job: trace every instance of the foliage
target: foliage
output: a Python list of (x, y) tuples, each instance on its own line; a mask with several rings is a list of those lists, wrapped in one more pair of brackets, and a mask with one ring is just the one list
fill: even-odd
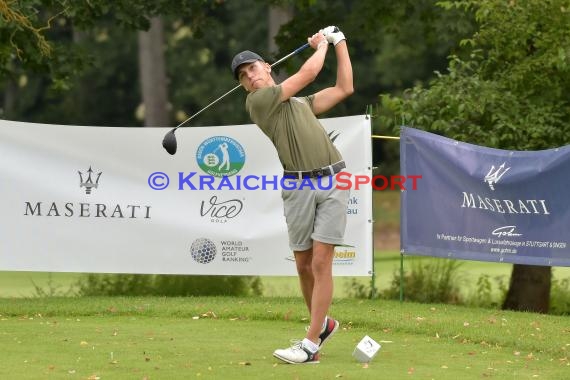
[(453, 54), (450, 58), (448, 73), (438, 75), (427, 88), (416, 86), (400, 98), (387, 95), (382, 96), (382, 123), (395, 130), (401, 125), (413, 126), (453, 138), (498, 148), (524, 150), (552, 148), (570, 142), (570, 113), (568, 93), (570, 89), (570, 30), (567, 25), (570, 9), (568, 0), (531, 0), (523, 2), (506, 2), (497, 0), (470, 1), (440, 2), (445, 9), (464, 9), (469, 12), (474, 11), (480, 28), (471, 38), (461, 41), (468, 54), (465, 59)]
[[(429, 303), (439, 302), (443, 303), (460, 304), (462, 300), (459, 283), (459, 270), (461, 266), (461, 262), (456, 260), (436, 259), (412, 259), (409, 271), (404, 271), (403, 278), (404, 299), (416, 302)], [(382, 291), (381, 297), (387, 299), (399, 299), (400, 295), (400, 286), (401, 282), (399, 272), (394, 272), (393, 278), (390, 287)]]
[[(425, 259), (413, 258), (411, 270), (404, 273), (404, 299), (419, 302), (425, 302), (430, 299), (438, 299), (438, 302), (447, 302), (465, 306), (499, 310), (504, 301), (508, 290), (508, 279), (506, 275), (491, 276), (485, 273), (480, 275), (473, 290), (459, 294), (462, 287), (461, 261), (449, 259)], [(390, 287), (379, 292), (370, 285), (354, 278), (346, 284), (346, 291), (347, 297), (358, 299), (399, 299), (400, 293), (400, 271), (393, 271)], [(551, 290), (549, 315), (570, 315), (570, 278), (553, 278)], [(449, 291), (444, 291), (443, 287), (449, 287)]]
[(46, 75), (55, 89), (66, 90), (70, 88), (73, 82), (95, 59), (80, 48), (74, 37), (79, 32), (93, 31), (101, 22), (109, 22), (121, 30), (146, 30), (149, 26), (149, 18), (159, 14), (172, 14), (181, 17), (189, 17), (197, 34), (202, 32), (202, 27), (206, 25), (207, 14), (217, 7), (218, 2), (210, 2), (206, 0), (161, 1), (147, 0), (134, 2), (127, 0), (93, 0), (85, 2), (79, 2), (71, 0), (22, 0), (14, 3), (3, 0), (0, 3), (0, 14), (4, 22), (0, 24), (0, 73), (15, 80), (23, 73), (41, 73)]
[(556, 279), (556, 278), (552, 280), (550, 299), (550, 307), (549, 314), (562, 315), (570, 316), (570, 278)]
[(136, 33), (132, 31), (125, 31), (113, 26), (110, 21), (104, 21), (87, 34), (79, 34), (75, 47), (85, 53), (84, 57), (89, 57), (89, 64), (55, 90), (52, 82), (43, 76), (32, 73), (26, 73), (27, 82), (18, 89), (18, 103), (13, 111), (14, 115), (25, 115), (25, 117), (15, 116), (20, 120), (43, 123), (81, 125), (130, 126), (135, 125), (135, 111), (141, 100), (138, 83), (136, 54), (137, 50)]
[(376, 292), (374, 288), (370, 284), (366, 284), (359, 281), (355, 278), (352, 278), (348, 284), (346, 284), (346, 292), (347, 296), (351, 298), (362, 299), (373, 299), (377, 297)]
[(12, 8), (8, 1), (0, 1), (0, 11), (4, 24), (3, 32), (9, 35), (9, 46), (4, 46), (3, 54), (11, 50), (20, 60), (25, 50), (37, 50), (41, 56), (51, 57), (51, 47), (41, 32), (44, 29), (49, 27), (52, 18), (49, 19), (46, 27), (37, 27), (33, 25), (37, 18), (32, 8), (38, 3), (37, 1), (24, 3), (21, 4), (21, 8)]
[[(50, 59), (44, 58), (41, 65), (31, 68), (16, 60), (5, 66), (10, 72), (5, 84), (5, 94), (12, 84), (14, 105), (9, 107), (6, 94), (4, 101), (4, 117), (16, 120), (57, 124), (119, 126), (132, 126), (143, 125), (136, 115), (141, 99), (138, 74), (137, 29), (144, 30), (148, 25), (148, 17), (159, 11), (163, 16), (165, 28), (165, 53), (172, 111), (177, 121), (181, 121), (202, 107), (236, 84), (228, 68), (233, 53), (246, 44), (257, 45), (266, 40), (267, 24), (255, 22), (266, 14), (268, 8), (261, 6), (253, 7), (255, 0), (238, 3), (195, 1), (171, 2), (160, 9), (156, 6), (166, 2), (139, 2), (131, 9), (128, 2), (94, 1), (90, 7), (83, 4), (70, 5), (65, 14), (59, 16), (49, 32), (49, 41), (54, 48), (63, 50)], [(216, 106), (217, 112), (204, 113), (193, 125), (248, 122), (241, 97), (233, 95)], [(247, 28), (250, 34), (245, 40), (238, 31)], [(137, 12), (144, 5), (145, 11)]]
[[(475, 291), (466, 297), (465, 305), (487, 308), (492, 308), (496, 309), (501, 307), (507, 292), (507, 284), (505, 281), (505, 276), (498, 276), (492, 277), (487, 274), (481, 274), (477, 280)], [(494, 286), (496, 283), (496, 289)]]
[(41, 286), (32, 280), (32, 284), (34, 288), (34, 297), (46, 298), (47, 297), (63, 297), (74, 296), (76, 295), (76, 291), (73, 286), (67, 288), (55, 282), (52, 277), (52, 274), (50, 273), (47, 281), (46, 286)]
[[(40, 57), (34, 69), (14, 59), (2, 67), (9, 71), (10, 83), (16, 83), (16, 108), (4, 107), (4, 117), (24, 121), (80, 125), (130, 126), (142, 124), (134, 115), (140, 101), (137, 72), (136, 31), (148, 28), (148, 17), (160, 14), (165, 22), (165, 48), (172, 112), (178, 123), (235, 85), (227, 67), (234, 53), (246, 49), (256, 50), (270, 60), (278, 59), (296, 48), (317, 29), (328, 24), (336, 24), (346, 31), (353, 60), (357, 92), (324, 117), (363, 113), (367, 104), (376, 103), (379, 92), (398, 92), (407, 87), (432, 77), (434, 70), (444, 70), (446, 62), (445, 58), (461, 38), (469, 34), (473, 27), (473, 20), (459, 11), (441, 12), (434, 4), (434, 0), (420, 0), (399, 2), (370, 0), (355, 2), (343, 0), (319, 1), (271, 0), (247, 0), (236, 2), (187, 0), (180, 2), (146, 0), (134, 3), (127, 1), (94, 0), (87, 3), (67, 0), (26, 0), (18, 4), (32, 4), (41, 11), (29, 16), (36, 26), (43, 26), (50, 17), (55, 17), (50, 28), (41, 31), (56, 52), (51, 59)], [(212, 125), (250, 123), (243, 106), (244, 92), (238, 91), (217, 104), (214, 112), (206, 112), (193, 121), (193, 125)], [(280, 52), (271, 53), (266, 49), (268, 25), (265, 21), (270, 4), (292, 5), (295, 11), (293, 20), (282, 28), (277, 38)], [(334, 82), (335, 68), (332, 56), (315, 84), (305, 92), (309, 93)], [(385, 161), (394, 155), (396, 144), (374, 141), (375, 161)], [(293, 57), (276, 70), (295, 71), (309, 54), (305, 52), (298, 57)], [(372, 121), (376, 133), (381, 129), (376, 118)], [(22, 49), (33, 57), (38, 56), (33, 49)]]
[(150, 295), (159, 296), (238, 296), (261, 295), (261, 280), (257, 277), (233, 276), (202, 276), (166, 275), (118, 274), (88, 274), (77, 282), (78, 296), (146, 296)]

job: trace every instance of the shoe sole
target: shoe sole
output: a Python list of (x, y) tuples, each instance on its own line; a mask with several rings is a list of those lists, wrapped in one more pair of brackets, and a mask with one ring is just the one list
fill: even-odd
[(273, 353), (273, 356), (287, 363), (292, 364), (318, 364), (321, 362), (318, 360), (314, 361), (300, 362), (302, 363), (292, 361), (287, 359), (287, 358), (282, 357), (275, 353)]
[(335, 327), (334, 328), (331, 332), (327, 337), (327, 338), (321, 341), (319, 345), (319, 349), (323, 347), (326, 342), (335, 334), (338, 329), (340, 325), (337, 320), (337, 323), (335, 323)]

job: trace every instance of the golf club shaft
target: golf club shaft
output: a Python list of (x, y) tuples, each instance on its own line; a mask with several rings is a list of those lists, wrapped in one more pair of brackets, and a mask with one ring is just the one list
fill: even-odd
[(184, 124), (191, 120), (215, 104), (222, 99), (236, 90), (240, 87), (241, 87), (241, 84), (240, 84), (230, 90), (216, 99), (200, 110), (185, 120), (173, 129), (175, 130), (182, 126)]
[(270, 65), (270, 67), (277, 65), (283, 61), (294, 55), (295, 55), (304, 50), (310, 46), (309, 43), (306, 43), (287, 55), (283, 57), (277, 61)]
[[(180, 127), (200, 114), (215, 104), (228, 95), (232, 93), (236, 90), (241, 87), (241, 83), (235, 87), (225, 93), (215, 100), (210, 103), (206, 106), (185, 120), (174, 128), (173, 131), (177, 130)], [(271, 68), (275, 66), (294, 55), (296, 55), (310, 46), (308, 43), (306, 43), (287, 55), (270, 65)]]

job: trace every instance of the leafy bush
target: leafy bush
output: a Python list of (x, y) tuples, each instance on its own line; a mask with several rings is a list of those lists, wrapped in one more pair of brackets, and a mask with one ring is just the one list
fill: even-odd
[[(465, 304), (472, 306), (487, 308), (496, 308), (500, 309), (506, 296), (506, 293), (508, 289), (505, 280), (505, 276), (496, 276), (491, 278), (488, 274), (481, 274), (477, 280), (475, 292), (466, 297)], [(496, 285), (496, 291), (493, 285), (494, 282)]]
[(38, 285), (35, 281), (31, 280), (34, 290), (33, 297), (41, 298), (58, 297), (67, 297), (76, 295), (76, 289), (72, 286), (66, 288), (60, 284), (56, 283), (53, 279), (51, 273), (49, 273), (47, 282), (45, 287)]
[[(404, 296), (406, 300), (424, 303), (446, 303), (457, 304), (462, 303), (459, 287), (459, 269), (462, 264), (458, 260), (436, 259), (416, 259), (412, 260), (411, 271), (405, 271), (403, 276)], [(390, 287), (381, 293), (381, 297), (387, 299), (399, 299), (400, 295), (400, 274), (396, 270), (392, 281)]]
[(131, 274), (89, 274), (79, 280), (77, 285), (79, 296), (144, 296), (148, 295), (161, 296), (214, 296), (218, 295), (235, 296), (260, 295), (262, 291), (261, 280), (257, 277), (235, 276), (198, 276), (176, 275), (153, 275)]
[(549, 314), (566, 315), (570, 315), (570, 278), (565, 278), (561, 280), (555, 279), (552, 280), (550, 299), (550, 305)]
[(364, 284), (356, 279), (357, 278), (352, 278), (350, 282), (346, 286), (346, 291), (347, 297), (351, 298), (364, 299), (372, 299), (377, 298), (376, 288), (375, 290), (370, 284)]
[[(481, 274), (477, 280), (475, 290), (467, 295), (460, 295), (460, 271), (461, 261), (431, 258), (427, 259), (421, 258), (415, 258), (411, 261), (410, 270), (404, 272), (404, 296), (406, 300), (425, 303), (450, 303), (485, 308), (500, 309), (508, 292), (508, 277), (503, 275), (493, 277), (487, 274)], [(386, 299), (400, 299), (400, 275), (399, 270), (394, 270), (393, 277), (389, 288), (379, 292), (370, 285), (353, 278), (347, 286), (347, 296), (352, 298), (367, 299), (381, 298)], [(557, 279), (553, 277), (551, 286), (549, 314), (558, 315), (570, 315), (570, 278)]]

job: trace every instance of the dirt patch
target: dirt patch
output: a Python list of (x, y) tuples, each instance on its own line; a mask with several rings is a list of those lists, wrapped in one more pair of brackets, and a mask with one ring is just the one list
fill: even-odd
[(394, 227), (382, 226), (374, 229), (374, 250), (391, 250), (400, 251), (400, 232), (398, 227)]

